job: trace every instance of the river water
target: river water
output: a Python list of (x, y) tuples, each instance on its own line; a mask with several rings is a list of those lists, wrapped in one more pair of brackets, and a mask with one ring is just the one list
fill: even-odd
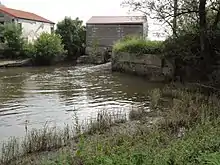
[(107, 110), (112, 111), (123, 110), (128, 111), (132, 108), (148, 108), (149, 103), (147, 95), (148, 90), (162, 85), (160, 84), (150, 83), (141, 78), (118, 73), (113, 73), (109, 70), (106, 70), (92, 66), (72, 66), (70, 67), (52, 67), (20, 68), (16, 68), (0, 69), (0, 140), (4, 140), (11, 136), (19, 137), (25, 135), (25, 123), (28, 123), (28, 128), (42, 128), (46, 122), (61, 126), (66, 123), (70, 123), (73, 118), (73, 115), (77, 115), (80, 120), (90, 117), (100, 110)]

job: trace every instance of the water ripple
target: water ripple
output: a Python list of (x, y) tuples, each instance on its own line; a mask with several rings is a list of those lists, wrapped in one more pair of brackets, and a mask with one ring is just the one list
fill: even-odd
[(82, 120), (92, 115), (94, 115), (100, 110), (116, 111), (119, 110), (129, 110), (134, 107), (138, 108), (147, 109), (149, 106), (149, 102), (143, 93), (153, 86), (155, 85), (147, 83), (142, 79), (121, 74), (112, 74), (111, 71), (103, 70), (96, 66), (77, 66), (73, 67), (61, 67), (57, 68), (53, 67), (43, 68), (18, 68), (14, 69), (0, 70), (0, 138), (13, 135), (24, 134), (24, 125), (27, 120), (29, 125), (34, 128), (39, 128), (48, 121), (52, 123), (61, 124), (71, 122), (73, 113), (77, 113), (80, 120)]

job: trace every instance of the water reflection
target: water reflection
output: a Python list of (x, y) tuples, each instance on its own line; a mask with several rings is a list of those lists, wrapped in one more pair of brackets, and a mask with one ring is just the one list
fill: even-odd
[[(20, 113), (25, 113), (23, 112), (17, 112), (16, 109), (24, 107), (20, 103), (24, 100), (22, 99), (24, 96), (24, 91), (23, 89), (25, 84), (26, 78), (27, 77), (23, 74), (22, 73), (18, 74), (9, 70), (7, 74), (6, 73), (3, 69), (0, 73), (0, 112), (0, 116), (7, 115), (12, 115)], [(9, 104), (12, 106), (8, 107), (8, 105)]]
[(26, 120), (29, 121), (29, 128), (41, 128), (47, 121), (60, 125), (71, 122), (73, 113), (77, 113), (79, 119), (83, 119), (94, 114), (99, 110), (105, 109), (111, 111), (124, 109), (128, 110), (133, 107), (140, 108), (147, 108), (148, 104), (147, 91), (152, 88), (160, 86), (160, 84), (148, 83), (144, 80), (140, 78), (116, 73), (112, 74), (111, 71), (98, 69), (96, 67), (80, 66), (74, 67), (64, 67), (32, 68), (16, 68), (4, 70), (0, 70), (0, 91), (0, 138), (11, 136), (22, 136), (24, 133), (24, 124)]

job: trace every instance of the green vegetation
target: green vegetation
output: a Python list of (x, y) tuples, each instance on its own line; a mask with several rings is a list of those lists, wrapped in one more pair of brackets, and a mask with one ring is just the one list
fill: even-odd
[(202, 81), (208, 83), (212, 85), (219, 85), (220, 80), (219, 77), (219, 67), (218, 67), (220, 58), (219, 57), (220, 47), (219, 43), (220, 37), (220, 1), (216, 0), (196, 0), (192, 1), (180, 0), (139, 0), (135, 1), (131, 0), (125, 0), (122, 5), (129, 6), (135, 11), (143, 12), (143, 14), (154, 19), (157, 22), (163, 24), (165, 28), (164, 31), (166, 32), (170, 32), (167, 39), (164, 43), (164, 48), (162, 52), (165, 58), (173, 62), (175, 67), (174, 74), (174, 80), (178, 77), (186, 81)]
[[(50, 34), (46, 33), (42, 33), (38, 39), (32, 44), (34, 45), (29, 44), (30, 48), (28, 49), (27, 50), (29, 54), (29, 51), (33, 52), (32, 57), (32, 58), (37, 65), (46, 65), (50, 64), (57, 58), (62, 57), (64, 54), (64, 46), (62, 45), (62, 41), (60, 36), (54, 33)], [(32, 49), (34, 50), (31, 50)]]
[(9, 141), (2, 144), (2, 149), (0, 153), (0, 165), (7, 165), (11, 164), (14, 165), (22, 160), (25, 161), (25, 157), (31, 154), (36, 154), (40, 152), (47, 151), (54, 151), (62, 147), (73, 146), (75, 145), (81, 136), (82, 132), (85, 135), (91, 135), (96, 133), (100, 133), (104, 132), (108, 130), (113, 126), (119, 123), (123, 123), (127, 121), (125, 113), (119, 111), (110, 113), (105, 111), (99, 111), (96, 118), (91, 118), (80, 123), (76, 115), (74, 116), (73, 121), (73, 126), (66, 125), (63, 129), (56, 128), (56, 127), (50, 128), (47, 124), (40, 130), (30, 130), (23, 139), (11, 138)]
[(22, 57), (21, 51), (19, 50), (22, 50), (24, 43), (24, 39), (22, 37), (22, 29), (18, 26), (14, 24), (5, 24), (0, 27), (1, 31), (1, 35), (3, 36), (3, 40), (5, 41), (6, 47), (5, 46), (3, 54), (5, 58), (15, 58)]
[[(113, 127), (103, 134), (96, 134), (90, 137), (82, 136), (81, 137), (74, 154), (70, 152), (71, 150), (60, 153), (56, 160), (45, 162), (46, 165), (53, 164), (57, 165), (63, 162), (69, 165), (75, 164), (102, 165), (112, 165), (116, 164), (127, 165), (162, 165), (160, 164), (167, 165), (174, 164), (178, 165), (191, 164), (208, 164), (215, 165), (219, 164), (220, 159), (219, 155), (220, 139), (220, 133), (219, 128), (220, 124), (219, 119), (220, 114), (218, 110), (220, 105), (216, 96), (206, 96), (197, 91), (189, 89), (177, 89), (168, 87), (161, 90), (160, 98), (158, 97), (154, 97), (155, 93), (158, 96), (158, 89), (151, 93), (151, 101), (156, 102), (160, 99), (157, 109), (151, 112), (139, 111), (131, 110), (132, 115), (128, 115), (134, 119), (138, 119), (139, 122), (131, 121), (118, 127)], [(151, 113), (161, 114), (162, 118), (153, 122), (149, 118)], [(164, 104), (164, 100), (166, 100), (167, 104)]]
[(76, 58), (84, 53), (85, 37), (85, 28), (82, 24), (83, 22), (77, 18), (74, 21), (70, 18), (66, 17), (64, 20), (58, 23), (56, 33), (48, 34), (44, 33), (40, 35), (38, 39), (32, 43), (27, 43), (29, 42), (23, 39), (22, 33), (22, 29), (17, 25), (13, 23), (8, 23), (0, 27), (2, 39), (3, 42), (5, 42), (5, 47), (3, 47), (3, 58), (7, 59), (30, 58), (33, 60), (34, 64), (39, 65), (49, 65), (55, 61), (64, 61), (65, 58), (70, 59), (76, 60)]
[[(1, 164), (15, 164), (20, 160), (17, 155), (24, 156), (33, 153), (47, 150), (52, 151), (54, 158), (52, 159), (46, 158), (38, 160), (38, 164), (47, 165), (57, 165), (61, 164), (72, 165), (100, 165), (104, 164), (111, 165), (115, 164), (142, 165), (159, 165), (163, 164), (167, 165), (174, 164), (178, 165), (191, 164), (209, 164), (214, 165), (219, 164), (220, 158), (219, 154), (220, 142), (220, 114), (219, 110), (220, 106), (217, 96), (213, 95), (209, 96), (202, 94), (199, 90), (195, 89), (179, 87), (173, 85), (173, 87), (166, 87), (160, 90), (159, 89), (149, 92), (150, 96), (151, 111), (139, 110), (134, 109), (129, 113), (129, 122), (124, 114), (120, 112), (114, 114), (103, 112), (99, 113), (96, 119), (88, 120), (85, 125), (80, 124), (76, 118), (72, 127), (68, 126), (62, 131), (57, 131), (57, 129), (50, 129), (46, 127), (41, 131), (36, 131), (30, 132), (23, 142), (18, 145), (18, 141), (12, 139), (9, 143), (5, 143), (3, 153), (1, 160)], [(62, 146), (63, 149), (55, 152), (54, 150)], [(27, 159), (26, 163), (27, 165), (28, 157), (22, 157), (22, 160)], [(15, 148), (22, 145), (22, 148)]]
[(58, 34), (62, 37), (62, 42), (64, 45), (64, 47), (67, 52), (67, 58), (70, 59), (76, 59), (76, 58), (84, 53), (84, 48), (85, 50), (84, 44), (85, 46), (86, 33), (85, 26), (83, 26), (83, 21), (79, 20), (79, 18), (74, 19), (74, 20), (69, 17), (65, 17), (61, 22), (58, 22), (56, 32)]
[(21, 58), (31, 58), (36, 65), (48, 65), (59, 57), (63, 56), (65, 52), (62, 43), (61, 37), (58, 35), (53, 33), (51, 34), (46, 33), (42, 33), (37, 40), (32, 43), (27, 43), (22, 36), (22, 29), (16, 25), (14, 24), (6, 24), (1, 27), (2, 31), (2, 35), (5, 41), (6, 47), (3, 51), (3, 57), (7, 59), (11, 59), (12, 58), (16, 59)]
[(123, 52), (136, 53), (141, 55), (142, 54), (160, 54), (162, 49), (162, 42), (158, 41), (151, 41), (136, 37), (127, 37), (115, 43), (113, 47), (113, 51), (117, 53), (118, 52)]

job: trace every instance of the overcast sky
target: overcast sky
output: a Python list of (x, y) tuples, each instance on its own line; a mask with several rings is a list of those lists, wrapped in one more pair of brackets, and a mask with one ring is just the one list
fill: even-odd
[[(139, 15), (142, 13), (135, 13), (129, 12), (129, 8), (125, 8), (121, 7), (121, 2), (122, 4), (123, 0), (0, 0), (1, 3), (7, 7), (26, 11), (32, 12), (48, 19), (56, 23), (61, 20), (66, 16), (71, 16), (74, 20), (74, 18), (78, 17), (84, 21), (84, 23), (92, 16), (106, 16), (110, 15), (111, 16), (116, 15), (114, 16), (131, 15)], [(154, 31), (159, 31), (161, 30), (156, 30), (161, 28), (160, 26), (156, 26), (152, 25), (152, 20), (147, 20), (151, 23), (149, 24), (150, 28), (149, 30), (150, 32), (149, 36), (153, 37), (152, 36)]]
[(83, 21), (87, 21), (91, 16), (98, 15), (96, 16), (103, 15), (125, 15), (129, 14), (128, 9), (122, 8), (120, 4), (124, 0), (0, 0), (5, 6), (12, 8), (28, 11), (33, 12), (42, 16), (52, 21), (56, 22), (62, 19), (66, 16), (70, 16), (73, 18), (78, 17), (82, 19)]

